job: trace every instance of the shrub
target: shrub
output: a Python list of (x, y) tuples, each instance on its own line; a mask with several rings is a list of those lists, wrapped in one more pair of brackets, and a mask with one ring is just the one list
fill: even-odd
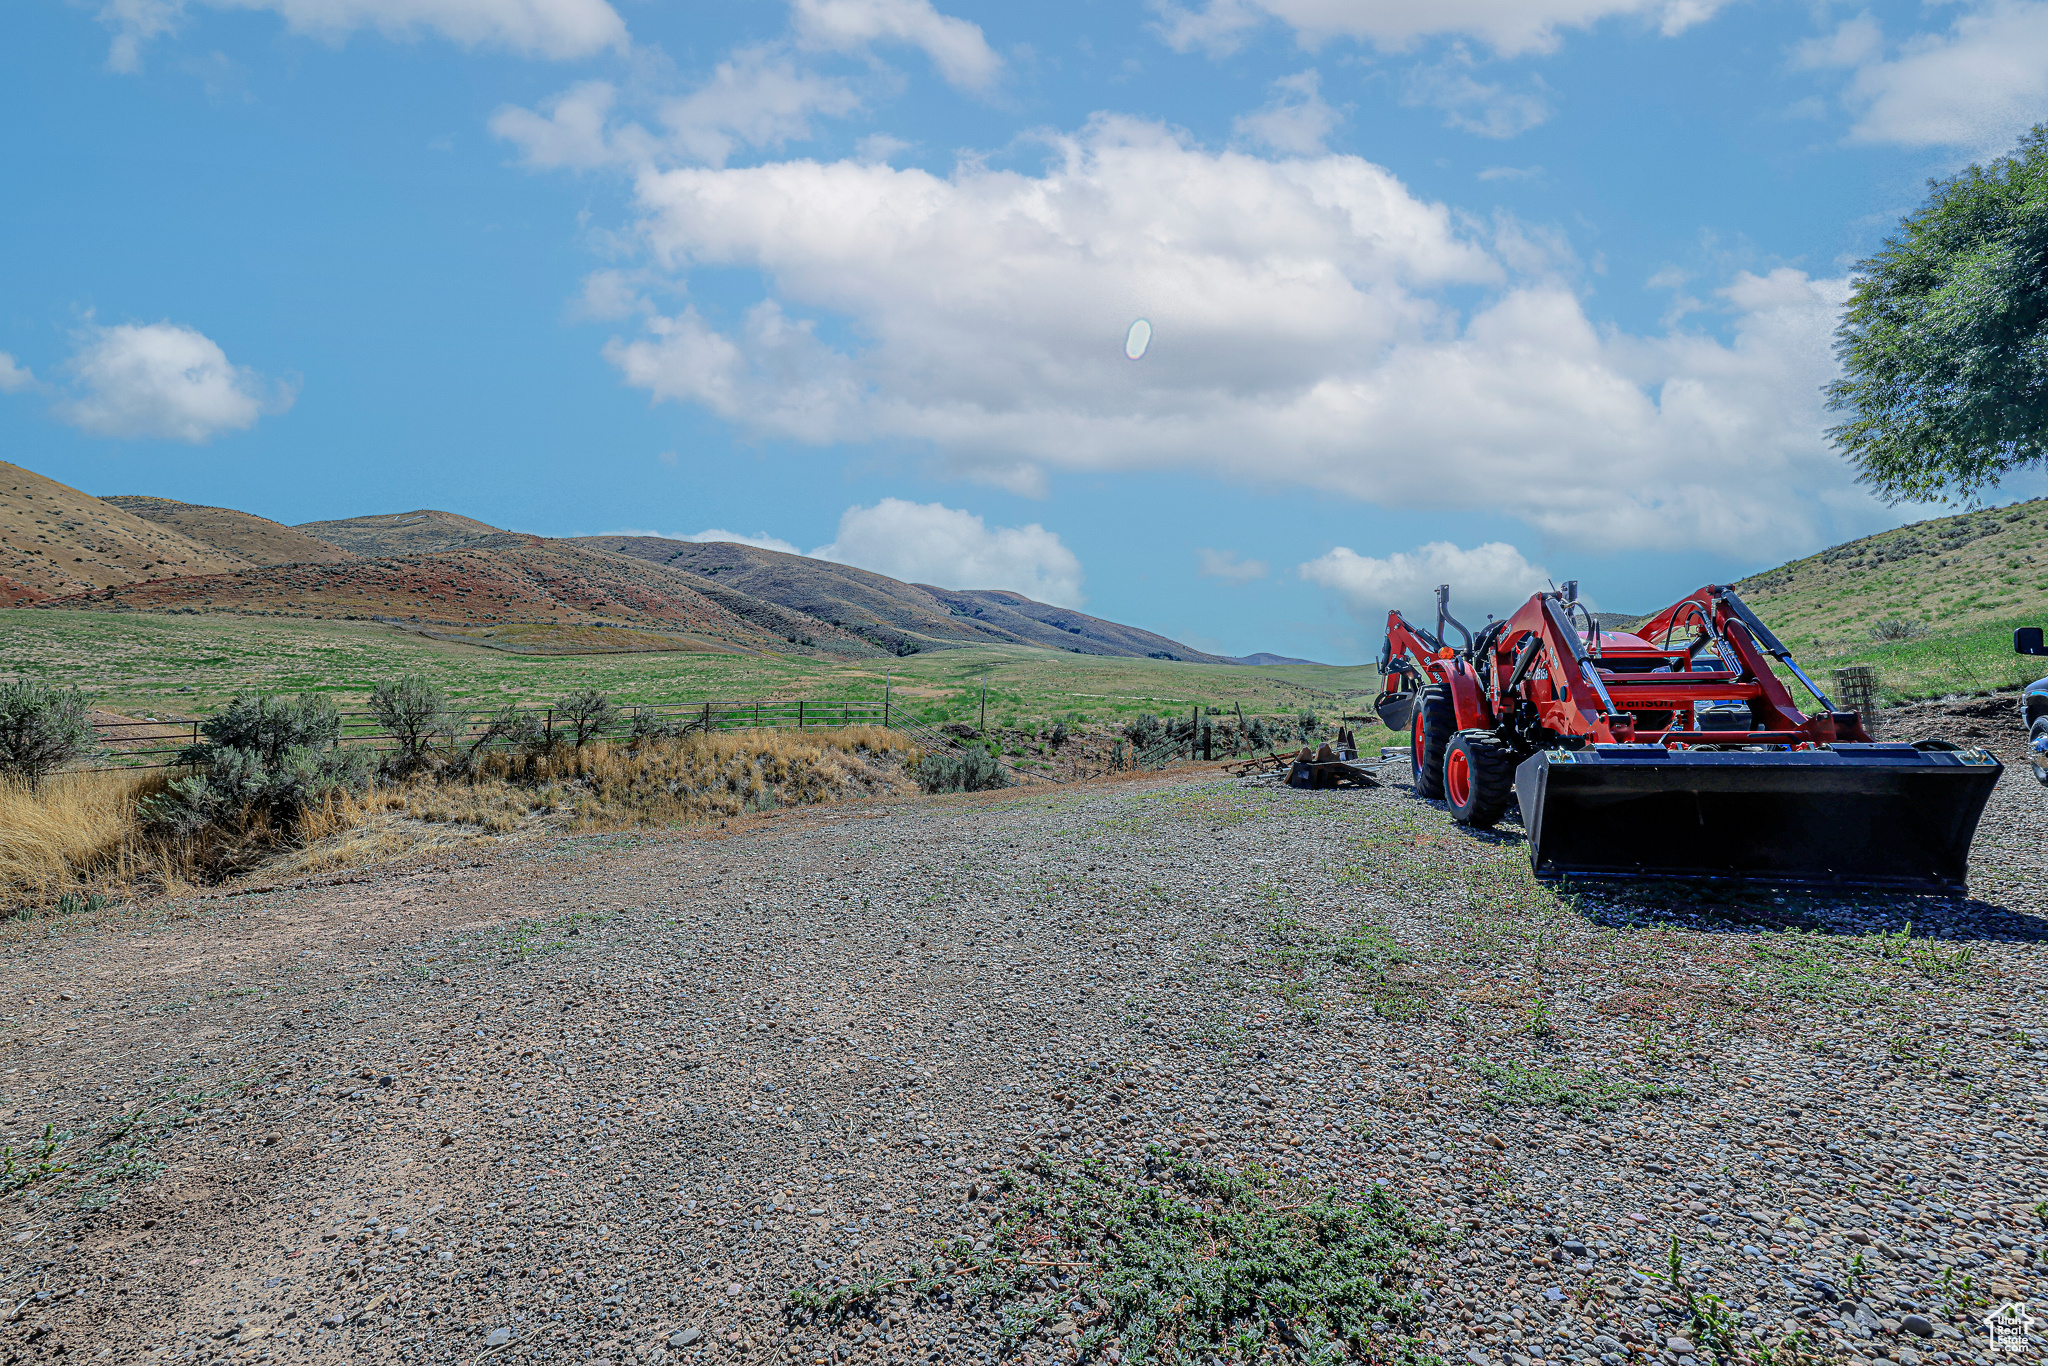
[(1249, 747), (1254, 750), (1264, 750), (1272, 746), (1273, 739), (1264, 718), (1255, 717), (1250, 719), (1246, 728), (1246, 737)]
[(250, 751), (266, 766), (276, 766), (288, 751), (296, 748), (329, 749), (338, 744), (341, 725), (340, 713), (330, 698), (308, 694), (296, 698), (237, 695), (223, 711), (201, 723), (200, 729), (207, 743), (188, 747), (180, 756), (181, 762), (204, 766), (216, 750), (228, 749)]
[(486, 718), (476, 734), (465, 745), (452, 766), (452, 777), (468, 777), (478, 772), (484, 755), (493, 748), (517, 749), (531, 755), (545, 752), (548, 745), (546, 730), (533, 712), (509, 704)]
[(1314, 741), (1322, 732), (1322, 723), (1313, 711), (1303, 710), (1296, 719), (1296, 728), (1299, 740), (1305, 744)]
[(170, 783), (168, 791), (141, 804), (140, 811), (150, 828), (183, 837), (209, 826), (233, 827), (259, 815), (287, 830), (295, 828), (305, 810), (336, 791), (360, 791), (368, 786), (371, 764), (367, 752), (339, 749), (340, 715), (331, 699), (308, 695), (296, 699), (260, 696), (235, 698), (225, 710), (200, 726), (209, 743), (188, 747), (180, 757), (197, 771)]
[(34, 789), (46, 774), (97, 750), (97, 740), (89, 718), (90, 702), (76, 687), (67, 691), (32, 682), (0, 683), (0, 773), (25, 779)]
[(629, 723), (629, 738), (636, 745), (649, 741), (678, 738), (693, 728), (690, 718), (660, 712), (645, 708), (634, 708)]
[(929, 793), (969, 792), (1003, 788), (1010, 785), (1009, 777), (991, 753), (977, 746), (969, 746), (958, 750), (948, 750), (926, 755), (917, 765), (916, 776), (922, 788)]
[(1924, 628), (1917, 623), (1897, 618), (1887, 618), (1871, 623), (1870, 634), (1875, 641), (1900, 641), (1916, 638), (1924, 633)]
[(1131, 744), (1134, 750), (1142, 750), (1158, 739), (1162, 729), (1162, 723), (1156, 715), (1143, 714), (1124, 724), (1120, 732)]
[(1066, 722), (1062, 720), (1056, 720), (1047, 735), (1047, 742), (1052, 748), (1057, 749), (1063, 746), (1070, 738), (1070, 734)]
[(580, 748), (599, 736), (616, 721), (617, 709), (610, 698), (599, 691), (586, 689), (573, 695), (555, 708), (555, 716), (568, 730), (574, 747)]
[(460, 719), (449, 703), (445, 694), (417, 673), (378, 683), (369, 700), (369, 711), (382, 729), (395, 738), (400, 748), (393, 767), (402, 773), (424, 767), (437, 738), (451, 744)]

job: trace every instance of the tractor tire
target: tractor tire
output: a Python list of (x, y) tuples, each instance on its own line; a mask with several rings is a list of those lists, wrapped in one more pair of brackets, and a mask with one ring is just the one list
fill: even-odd
[(1477, 829), (1490, 829), (1502, 818), (1514, 796), (1515, 759), (1509, 747), (1489, 730), (1465, 730), (1457, 732), (1447, 750), (1444, 769), (1445, 799), (1456, 821)]
[(1434, 685), (1420, 691), (1411, 718), (1411, 774), (1413, 789), (1417, 796), (1433, 800), (1444, 797), (1444, 766), (1446, 750), (1456, 729), (1455, 711), (1447, 689)]

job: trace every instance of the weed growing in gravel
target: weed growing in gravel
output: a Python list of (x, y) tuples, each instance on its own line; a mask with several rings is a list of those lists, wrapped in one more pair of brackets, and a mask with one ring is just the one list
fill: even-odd
[(1507, 1106), (1549, 1106), (1569, 1110), (1613, 1111), (1626, 1102), (1641, 1100), (1655, 1101), (1685, 1095), (1683, 1087), (1613, 1080), (1590, 1068), (1575, 1073), (1546, 1067), (1495, 1063), (1486, 1059), (1460, 1060), (1462, 1064), (1498, 1088), (1498, 1095), (1486, 1102), (1491, 1109)]
[(1737, 1359), (1739, 1318), (1720, 1298), (1710, 1293), (1696, 1295), (1684, 1274), (1678, 1236), (1672, 1233), (1669, 1244), (1666, 1269), (1661, 1273), (1652, 1273), (1652, 1280), (1662, 1280), (1670, 1290), (1680, 1297), (1698, 1345), (1717, 1363), (1727, 1364)]
[(1880, 1000), (1885, 991), (1845, 968), (1832, 954), (1824, 950), (1812, 935), (1790, 932), (1761, 936), (1752, 949), (1755, 962), (1765, 975), (1765, 989), (1786, 997), (1812, 1003), (1868, 1004)]
[[(953, 1245), (956, 1269), (940, 1275), (914, 1268), (866, 1283), (798, 1290), (789, 1299), (791, 1314), (833, 1318), (871, 1310), (880, 1295), (896, 1290), (969, 1302), (985, 1300), (1002, 1314), (1000, 1331), (1006, 1352), (1037, 1334), (1069, 1338), (1082, 1358), (1115, 1345), (1126, 1359), (1189, 1366), (1226, 1353), (1234, 1359), (1308, 1363), (1434, 1363), (1403, 1330), (1419, 1317), (1420, 1297), (1410, 1286), (1410, 1258), (1445, 1239), (1377, 1187), (1357, 1204), (1326, 1195), (1289, 1201), (1279, 1189), (1174, 1157), (1155, 1147), (1141, 1180), (1110, 1173), (1092, 1164), (1072, 1168), (1049, 1163), (1002, 1179), (1010, 1210), (980, 1248), (961, 1239)], [(1072, 1273), (1056, 1287), (1047, 1273)]]

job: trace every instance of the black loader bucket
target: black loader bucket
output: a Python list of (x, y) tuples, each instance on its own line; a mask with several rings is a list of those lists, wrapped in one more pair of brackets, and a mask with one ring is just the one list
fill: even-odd
[(1923, 752), (1907, 744), (1840, 744), (1811, 751), (1673, 751), (1659, 745), (1603, 745), (1538, 753), (1518, 766), (1516, 788), (1537, 876), (1607, 879), (1665, 878), (1955, 894), (1965, 892), (1968, 854), (1975, 829), (2003, 767), (1983, 750)]

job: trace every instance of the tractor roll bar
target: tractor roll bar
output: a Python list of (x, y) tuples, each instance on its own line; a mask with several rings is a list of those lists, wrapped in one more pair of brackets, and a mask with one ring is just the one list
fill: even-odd
[(1455, 618), (1449, 614), (1448, 605), (1450, 590), (1449, 585), (1441, 585), (1436, 588), (1437, 617), (1436, 634), (1440, 641), (1446, 623), (1458, 630), (1464, 639), (1466, 652), (1469, 656), (1473, 652), (1474, 641), (1472, 633)]

